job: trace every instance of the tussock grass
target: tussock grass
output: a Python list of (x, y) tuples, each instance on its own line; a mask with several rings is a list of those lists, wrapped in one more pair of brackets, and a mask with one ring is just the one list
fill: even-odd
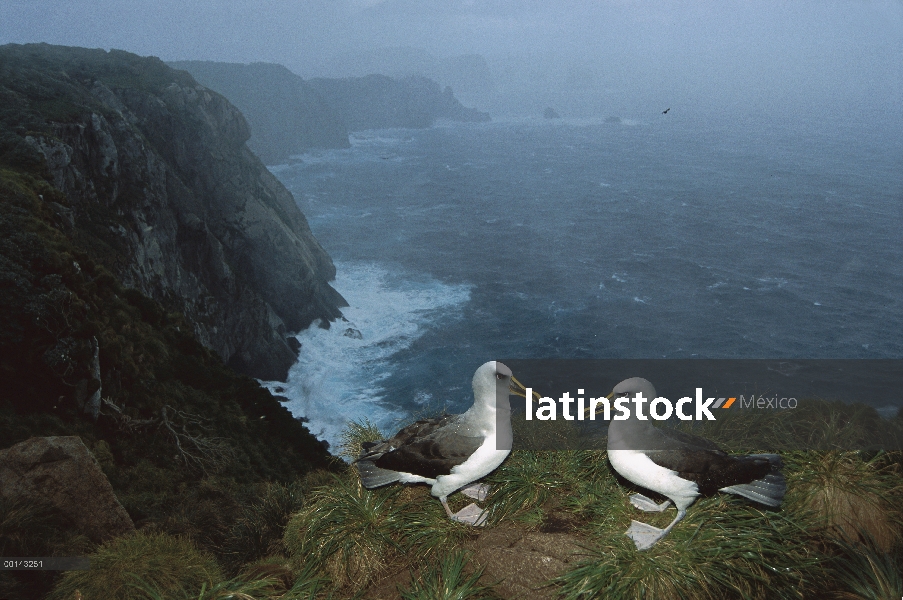
[(13, 498), (0, 497), (0, 556), (11, 557), (73, 555), (90, 552), (95, 546), (86, 536), (71, 532), (70, 521), (57, 509), (48, 503), (29, 501)]
[(245, 581), (253, 581), (263, 579), (267, 579), (273, 582), (274, 589), (283, 593), (292, 587), (297, 577), (291, 566), (289, 559), (280, 555), (272, 555), (244, 564), (238, 574), (238, 579)]
[[(644, 513), (634, 510), (617, 510), (618, 517), (593, 528), (589, 548), (592, 558), (555, 580), (565, 598), (602, 597), (616, 599), (648, 598), (652, 599), (787, 598), (799, 597), (798, 590), (818, 582), (822, 562), (807, 544), (809, 537), (794, 520), (778, 512), (764, 511), (735, 498), (721, 496), (698, 501), (690, 510), (686, 518), (665, 538), (650, 550), (639, 552), (625, 533), (631, 518), (663, 527), (675, 516), (673, 508), (661, 514)], [(624, 488), (623, 503), (628, 506), (627, 495), (634, 490)]]
[(730, 409), (723, 415), (719, 412), (717, 420), (685, 422), (678, 424), (679, 429), (705, 437), (734, 452), (746, 452), (758, 449), (768, 449), (780, 451), (804, 450), (817, 451), (882, 449), (890, 451), (903, 449), (903, 419), (884, 419), (871, 406), (816, 399), (800, 399), (796, 409), (770, 410)]
[(785, 509), (800, 514), (808, 514), (811, 530), (829, 538), (863, 542), (869, 539), (879, 551), (888, 552), (903, 539), (903, 483), (898, 465), (885, 453), (866, 461), (859, 452), (834, 452), (822, 453), (802, 452), (787, 454), (788, 493), (785, 499)]
[(602, 516), (616, 488), (613, 472), (610, 468), (604, 451), (583, 450), (579, 451), (514, 451), (498, 470), (485, 479), (493, 487), (488, 503), (491, 524), (509, 518), (515, 518), (535, 527), (540, 526), (547, 510), (562, 508), (579, 519), (589, 521)]
[[(294, 514), (285, 529), (283, 543), (296, 568), (312, 568), (326, 575), (336, 588), (361, 588), (390, 569), (433, 561), (438, 555), (474, 536), (473, 529), (450, 520), (439, 502), (429, 494), (429, 487), (421, 485), (392, 485), (372, 490), (363, 489), (354, 466), (350, 465), (345, 475), (332, 475), (308, 496), (306, 506)], [(341, 450), (343, 456), (352, 460), (360, 454), (362, 443), (386, 438), (384, 434), (368, 420), (351, 423), (343, 434)], [(464, 501), (453, 496), (449, 501), (454, 504)]]
[(292, 571), (290, 560), (282, 556), (271, 556), (245, 565), (235, 581), (240, 582), (250, 582), (262, 580), (268, 583), (260, 588), (268, 600), (309, 600), (322, 599), (333, 595), (328, 591), (331, 586), (329, 579), (319, 575), (311, 565), (306, 565), (298, 571)]
[(139, 596), (148, 600), (267, 600), (272, 598), (272, 582), (264, 579), (247, 582), (235, 580), (224, 581), (211, 585), (204, 582), (198, 592), (190, 592), (183, 589), (162, 591), (157, 585), (150, 584), (138, 577), (134, 577), (134, 582), (129, 585), (143, 595)]
[(880, 551), (870, 539), (864, 543), (836, 542), (836, 546), (840, 553), (834, 559), (831, 565), (831, 570), (835, 580), (841, 585), (842, 589), (830, 595), (837, 600), (880, 600), (903, 597), (903, 555), (899, 551), (896, 555)]
[(232, 565), (243, 565), (270, 555), (284, 553), (283, 537), (285, 528), (293, 513), (302, 509), (305, 503), (302, 482), (297, 482), (287, 485), (276, 482), (272, 482), (264, 485), (259, 498), (245, 507), (240, 518), (233, 526), (226, 548), (226, 555)]
[(351, 421), (342, 432), (339, 448), (339, 455), (344, 458), (350, 461), (357, 459), (362, 450), (362, 444), (368, 442), (377, 441), (385, 438), (377, 426), (372, 423), (366, 418), (358, 421)]
[(242, 577), (209, 585), (203, 583), (199, 592), (193, 593), (182, 589), (163, 592), (160, 588), (137, 577), (133, 577), (134, 581), (131, 586), (137, 590), (148, 600), (329, 600), (333, 595), (326, 593), (328, 581), (313, 574), (310, 568), (303, 570), (293, 578), (295, 583), (286, 587), (279, 577)]
[[(96, 546), (88, 537), (74, 530), (70, 520), (56, 508), (48, 503), (0, 497), (0, 557), (77, 556), (82, 556), (91, 552)], [(0, 598), (7, 600), (29, 600), (42, 596), (52, 588), (57, 574), (51, 571), (0, 571)]]
[(285, 530), (284, 543), (290, 555), (299, 567), (310, 565), (326, 573), (336, 586), (352, 585), (361, 588), (384, 571), (391, 562), (396, 559), (401, 549), (397, 540), (404, 536), (401, 506), (394, 500), (401, 490), (398, 486), (375, 490), (367, 490), (358, 482), (345, 477), (335, 477), (331, 486), (318, 488), (311, 494), (310, 503), (291, 518)]
[[(573, 534), (590, 557), (551, 582), (562, 598), (749, 599), (822, 597), (882, 598), (897, 585), (901, 546), (903, 501), (898, 454), (830, 451), (783, 451), (789, 493), (781, 509), (767, 509), (727, 493), (697, 500), (686, 517), (662, 542), (641, 553), (624, 533), (633, 518), (662, 528), (674, 518), (674, 508), (659, 514), (637, 511), (627, 497), (638, 489), (612, 471), (605, 450), (579, 449), (555, 451), (523, 450), (517, 446), (506, 461), (485, 480), (493, 489), (484, 506), (490, 510), (490, 527), (503, 521), (519, 528)], [(292, 575), (301, 586), (345, 598), (384, 576), (407, 568), (417, 573), (410, 587), (398, 591), (406, 598), (458, 598), (491, 596), (492, 589), (479, 589), (479, 567), (462, 548), (483, 530), (451, 522), (426, 486), (394, 486), (373, 490), (363, 489), (351, 465), (345, 473), (322, 479), (288, 523), (283, 541)], [(762, 438), (743, 417), (704, 424), (705, 434), (732, 451), (763, 450)], [(386, 437), (366, 420), (350, 426), (342, 443), (346, 457), (357, 457), (361, 443)], [(267, 567), (265, 558), (241, 577), (283, 581), (273, 597), (290, 593), (284, 565), (276, 556)], [(780, 422), (760, 413), (757, 427), (772, 426), (770, 441), (797, 434), (797, 423)], [(840, 419), (829, 416), (813, 424), (812, 440), (837, 440)], [(871, 427), (871, 412), (857, 409), (845, 414), (854, 430)], [(453, 494), (452, 505), (471, 502)]]
[(468, 553), (460, 550), (451, 552), (436, 564), (423, 569), (410, 588), (406, 589), (400, 587), (399, 592), (403, 600), (473, 600), (499, 597), (492, 592), (491, 587), (483, 586), (478, 583), (482, 573), (482, 569), (476, 569), (469, 576), (466, 572), (470, 557)]
[(317, 575), (315, 569), (310, 567), (306, 567), (296, 574), (293, 586), (284, 594), (279, 596), (279, 600), (331, 600), (334, 595), (330, 590), (330, 581), (323, 577)]
[(492, 486), (490, 500), (492, 522), (497, 522), (505, 518), (542, 509), (547, 502), (554, 497), (562, 495), (575, 484), (575, 477), (580, 465), (575, 454), (567, 452), (543, 451), (512, 452), (501, 468), (487, 478)]
[(135, 576), (162, 595), (186, 593), (198, 595), (204, 585), (208, 589), (217, 585), (223, 580), (222, 571), (213, 556), (197, 549), (195, 545), (186, 539), (165, 534), (137, 532), (114, 540), (102, 546), (90, 556), (91, 569), (86, 571), (70, 571), (65, 573), (49, 596), (48, 600), (71, 600), (78, 591), (85, 599), (98, 598), (113, 600), (128, 600), (146, 598), (146, 593), (130, 584), (136, 583)]
[[(401, 507), (401, 536), (399, 540), (404, 556), (410, 558), (410, 562), (433, 562), (439, 555), (447, 553), (449, 547), (455, 547), (476, 536), (479, 530), (450, 520), (440, 502), (430, 494), (430, 488), (423, 485), (404, 486), (398, 497)], [(473, 501), (460, 494), (454, 494), (448, 499), (453, 511)]]

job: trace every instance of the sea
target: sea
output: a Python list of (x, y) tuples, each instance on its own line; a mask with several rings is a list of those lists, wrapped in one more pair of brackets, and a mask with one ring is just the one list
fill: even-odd
[(442, 123), (428, 129), (392, 129), (352, 133), (350, 149), (311, 152), (270, 168), (295, 197), (312, 230), (337, 265), (335, 287), (350, 304), (328, 330), (315, 325), (297, 335), (302, 351), (286, 382), (265, 382), (317, 436), (335, 446), (349, 422), (368, 420), (388, 434), (417, 416), (462, 411), (472, 403), (471, 375), (484, 361), (505, 358), (768, 358), (903, 358), (903, 126), (868, 114), (844, 118), (686, 115), (672, 111), (633, 118), (565, 119), (504, 119), (482, 124)]

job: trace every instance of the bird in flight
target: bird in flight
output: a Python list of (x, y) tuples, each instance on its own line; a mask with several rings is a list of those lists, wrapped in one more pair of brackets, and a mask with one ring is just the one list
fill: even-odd
[(666, 114), (670, 111), (670, 107), (666, 109), (662, 112), (662, 114)]

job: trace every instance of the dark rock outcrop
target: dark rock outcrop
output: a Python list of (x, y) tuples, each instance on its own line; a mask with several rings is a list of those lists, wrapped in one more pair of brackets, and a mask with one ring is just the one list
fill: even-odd
[(467, 122), (490, 121), (489, 115), (472, 108), (466, 108), (456, 99), (451, 87), (443, 88), (433, 80), (422, 76), (395, 78), (383, 75), (371, 75), (339, 79), (319, 78), (304, 80), (281, 65), (264, 63), (240, 64), (199, 61), (169, 62), (172, 67), (185, 70), (204, 85), (222, 94), (240, 109), (250, 124), (251, 134), (248, 146), (268, 164), (275, 164), (311, 148), (349, 148), (348, 131), (386, 128), (427, 128), (440, 119)]
[(264, 379), (283, 379), (296, 357), (285, 336), (309, 325), (315, 319), (336, 319), (345, 301), (327, 283), (336, 275), (332, 261), (311, 233), (291, 195), (245, 145), (251, 133), (243, 115), (223, 97), (201, 85), (185, 72), (173, 70), (157, 58), (143, 58), (126, 52), (78, 49), (35, 44), (0, 46), (0, 93), (22, 113), (14, 118), (21, 124), (16, 143), (28, 145), (46, 163), (56, 187), (64, 193), (70, 206), (59, 208), (76, 229), (87, 228), (106, 245), (101, 250), (109, 267), (125, 283), (187, 317), (198, 339), (237, 370)]
[(372, 74), (379, 74), (399, 79), (415, 76), (427, 77), (439, 83), (442, 87), (449, 86), (454, 90), (455, 97), (467, 106), (475, 106), (483, 110), (490, 106), (497, 91), (494, 76), (485, 58), (478, 54), (469, 54), (438, 57), (425, 49), (406, 46), (380, 47), (357, 52), (340, 53), (332, 56), (319, 55), (299, 58), (298, 72), (306, 78), (315, 77), (341, 78), (366, 76)]
[(451, 88), (447, 87), (443, 90), (439, 84), (425, 77), (414, 76), (398, 80), (382, 75), (369, 75), (364, 77), (341, 79), (331, 79), (317, 78), (309, 80), (310, 84), (344, 121), (350, 131), (396, 127), (409, 128), (423, 128), (431, 126), (438, 118), (466, 122), (482, 122), (491, 120), (488, 114), (471, 108), (466, 108), (455, 98)]
[(241, 111), (250, 124), (251, 136), (247, 145), (267, 164), (274, 164), (311, 148), (346, 148), (350, 146), (346, 126), (316, 91), (300, 77), (281, 65), (263, 63), (239, 64), (204, 61), (168, 62), (171, 67), (187, 71), (201, 84), (222, 94)]
[(109, 482), (95, 459), (79, 437), (74, 436), (58, 437), (35, 437), (0, 451), (0, 497), (44, 503), (48, 502), (70, 519), (75, 528), (97, 544), (134, 530), (133, 522), (116, 497)]

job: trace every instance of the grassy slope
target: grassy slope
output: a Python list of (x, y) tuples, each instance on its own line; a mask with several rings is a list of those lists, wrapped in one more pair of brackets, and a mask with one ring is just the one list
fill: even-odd
[[(451, 522), (426, 486), (391, 486), (375, 490), (362, 489), (353, 467), (305, 484), (308, 492), (294, 503), (285, 501), (285, 492), (271, 493), (272, 501), (259, 504), (244, 517), (247, 527), (261, 531), (263, 522), (279, 523), (269, 534), (284, 529), (282, 543), (272, 543), (232, 579), (209, 580), (215, 591), (197, 592), (204, 575), (185, 578), (195, 591), (166, 593), (167, 582), (148, 583), (134, 598), (214, 598), (241, 591), (247, 599), (342, 598), (410, 598), (425, 599), (509, 598), (722, 599), (820, 598), (885, 599), (903, 595), (903, 485), (900, 478), (900, 453), (797, 451), (783, 453), (789, 490), (779, 510), (766, 509), (726, 493), (698, 500), (680, 525), (650, 551), (638, 552), (624, 533), (633, 518), (662, 527), (673, 518), (673, 509), (661, 514), (640, 513), (629, 504), (628, 495), (639, 490), (613, 473), (603, 450), (539, 451), (520, 449), (487, 479), (494, 491), (484, 503), (492, 515), (485, 531)], [(347, 434), (347, 455), (355, 455), (360, 442), (381, 436), (371, 425), (352, 425)], [(121, 578), (124, 566), (86, 577), (68, 576), (58, 592), (92, 584), (98, 578)], [(133, 561), (127, 566), (146, 580), (155, 572)], [(450, 499), (454, 511), (471, 500), (455, 493)], [(550, 578), (541, 574), (544, 564), (563, 564)], [(557, 547), (579, 552), (564, 565)], [(108, 562), (111, 553), (127, 564), (130, 555), (124, 550), (102, 554)], [(868, 423), (873, 415), (861, 407), (852, 412)], [(903, 431), (899, 419), (885, 423), (890, 430)], [(516, 581), (507, 581), (502, 573), (519, 571)], [(796, 427), (810, 418), (801, 412)], [(484, 543), (489, 538), (513, 543)]]

